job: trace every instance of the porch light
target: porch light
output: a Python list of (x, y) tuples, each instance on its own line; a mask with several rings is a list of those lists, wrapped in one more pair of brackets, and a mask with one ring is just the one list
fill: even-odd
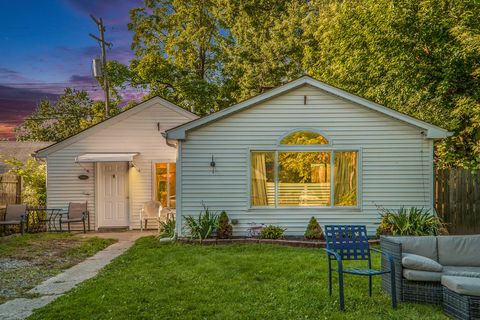
[(212, 174), (216, 173), (215, 172), (215, 168), (216, 164), (214, 160), (214, 156), (212, 154), (211, 163), (210, 161), (210, 166), (212, 169)]

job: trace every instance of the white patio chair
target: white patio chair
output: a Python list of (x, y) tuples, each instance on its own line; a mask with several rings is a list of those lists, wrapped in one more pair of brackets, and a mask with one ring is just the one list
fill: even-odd
[(175, 217), (175, 213), (173, 209), (166, 207), (160, 208), (159, 221), (164, 222), (165, 222), (174, 218)]
[[(142, 208), (140, 212), (140, 224), (141, 230), (142, 232), (144, 228), (147, 229), (148, 221), (150, 220), (154, 220), (157, 222), (160, 215), (161, 209), (161, 203), (158, 201), (153, 200), (145, 203)], [(142, 225), (145, 224), (145, 226)]]

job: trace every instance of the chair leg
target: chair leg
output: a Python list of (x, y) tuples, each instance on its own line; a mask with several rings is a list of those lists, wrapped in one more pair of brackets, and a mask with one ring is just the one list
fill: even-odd
[(329, 283), (329, 294), (331, 297), (332, 293), (332, 278), (331, 265), (331, 261), (329, 258), (328, 263), (328, 274), (329, 278), (328, 281), (329, 279), (328, 285)]
[(68, 232), (72, 231), (71, 230), (70, 226), (70, 222), (67, 223), (68, 227)]
[(392, 308), (395, 309), (396, 309), (397, 305), (396, 288), (395, 273), (396, 272), (392, 271), (390, 273), (391, 277), (390, 282), (391, 280), (391, 290), (392, 304)]
[(86, 232), (86, 223), (84, 218), (83, 223), (83, 229), (85, 235)]
[(21, 235), (25, 234), (24, 233), (24, 223), (22, 222), (20, 223), (20, 227)]
[(369, 295), (371, 298), (372, 294), (372, 277), (370, 274), (369, 279)]
[(148, 220), (147, 218), (145, 221), (145, 230), (147, 230), (147, 226)]
[(339, 272), (338, 274), (339, 288), (339, 296), (340, 310), (343, 311), (345, 310), (344, 297), (344, 291), (343, 276), (343, 272)]

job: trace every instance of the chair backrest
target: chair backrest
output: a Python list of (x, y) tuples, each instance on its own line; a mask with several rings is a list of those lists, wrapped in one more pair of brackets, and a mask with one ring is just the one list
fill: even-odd
[(7, 205), (6, 208), (5, 215), (6, 213), (5, 220), (8, 221), (13, 221), (20, 220), (22, 216), (26, 216), (27, 206), (24, 204), (15, 204), (13, 205)]
[(152, 200), (147, 202), (143, 205), (143, 218), (155, 218), (159, 217), (161, 204), (159, 201)]
[(68, 215), (69, 219), (73, 219), (82, 218), (82, 217), (84, 213), (87, 214), (87, 204), (86, 202), (82, 203), (76, 203), (70, 202), (69, 204), (68, 211)]
[[(362, 225), (325, 225), (325, 231), (326, 243), (327, 249), (334, 251), (342, 257), (342, 260), (367, 260), (370, 256), (366, 226)], [(334, 258), (330, 253), (329, 255), (330, 260)]]
[(172, 218), (174, 214), (173, 213), (172, 209), (167, 207), (162, 207), (164, 208), (161, 208), (159, 216), (160, 221), (162, 221), (164, 222)]

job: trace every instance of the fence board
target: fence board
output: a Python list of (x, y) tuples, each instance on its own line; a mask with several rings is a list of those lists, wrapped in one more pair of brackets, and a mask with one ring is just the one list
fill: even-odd
[(441, 217), (447, 224), (450, 234), (480, 234), (480, 173), (464, 169), (438, 169), (435, 174), (435, 203), (436, 209)]
[(2, 174), (0, 177), (0, 206), (4, 206), (7, 204), (12, 204), (21, 203), (21, 178), (17, 176), (13, 175), (6, 174)]

